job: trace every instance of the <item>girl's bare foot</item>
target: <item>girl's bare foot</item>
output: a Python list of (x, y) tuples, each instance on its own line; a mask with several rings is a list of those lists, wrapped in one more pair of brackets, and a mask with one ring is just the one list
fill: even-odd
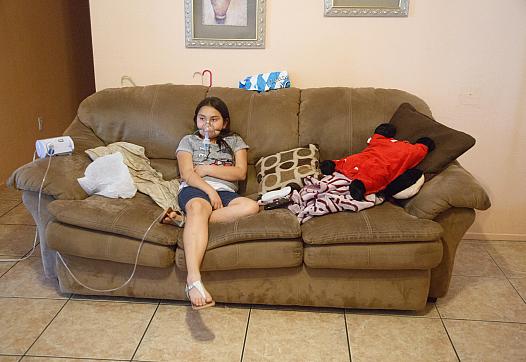
[(165, 213), (160, 222), (163, 224), (174, 225), (179, 227), (183, 227), (185, 222), (185, 217), (181, 212), (173, 210), (172, 208), (168, 208)]

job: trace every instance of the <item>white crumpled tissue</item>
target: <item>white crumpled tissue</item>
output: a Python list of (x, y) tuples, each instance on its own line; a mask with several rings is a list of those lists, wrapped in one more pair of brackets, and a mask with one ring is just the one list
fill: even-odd
[(132, 179), (127, 166), (123, 163), (123, 157), (121, 153), (117, 152), (112, 154), (100, 157), (94, 160), (85, 170), (85, 177), (76, 179), (87, 194), (91, 195), (95, 194), (111, 198), (131, 198), (136, 194), (137, 189)]

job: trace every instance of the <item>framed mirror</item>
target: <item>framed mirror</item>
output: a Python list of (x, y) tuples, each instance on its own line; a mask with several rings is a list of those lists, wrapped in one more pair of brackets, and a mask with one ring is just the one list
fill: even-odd
[(185, 0), (185, 43), (187, 48), (265, 48), (265, 0)]
[(354, 16), (371, 17), (404, 17), (408, 15), (409, 0), (324, 0), (324, 15), (328, 17), (350, 17)]

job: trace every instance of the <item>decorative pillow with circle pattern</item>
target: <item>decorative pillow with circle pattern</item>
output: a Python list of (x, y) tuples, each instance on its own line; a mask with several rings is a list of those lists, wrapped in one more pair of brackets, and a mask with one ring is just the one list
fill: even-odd
[(256, 173), (259, 186), (258, 190), (260, 194), (279, 189), (289, 185), (296, 185), (300, 188), (303, 187), (303, 179), (308, 176), (313, 176), (317, 177), (320, 173), (319, 166), (319, 150), (317, 145), (309, 144), (308, 146), (296, 148), (260, 158), (256, 164)]

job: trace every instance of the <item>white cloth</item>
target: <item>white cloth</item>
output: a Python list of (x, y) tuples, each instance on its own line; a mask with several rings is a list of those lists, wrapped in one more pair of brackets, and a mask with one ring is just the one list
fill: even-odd
[(111, 198), (131, 198), (135, 195), (137, 191), (127, 167), (124, 163), (122, 154), (115, 153), (98, 158), (87, 167), (85, 171), (85, 177), (78, 179), (79, 184), (87, 194), (91, 195), (95, 194)]
[(102, 146), (85, 151), (91, 159), (95, 160), (102, 156), (110, 154), (118, 153), (122, 154), (124, 162), (128, 169), (133, 181), (139, 192), (143, 193), (151, 197), (155, 203), (165, 210), (169, 207), (177, 211), (181, 211), (178, 202), (179, 180), (175, 179), (168, 181), (164, 180), (162, 174), (150, 165), (150, 161), (145, 155), (144, 147), (134, 144), (126, 142), (116, 142), (106, 146)]

